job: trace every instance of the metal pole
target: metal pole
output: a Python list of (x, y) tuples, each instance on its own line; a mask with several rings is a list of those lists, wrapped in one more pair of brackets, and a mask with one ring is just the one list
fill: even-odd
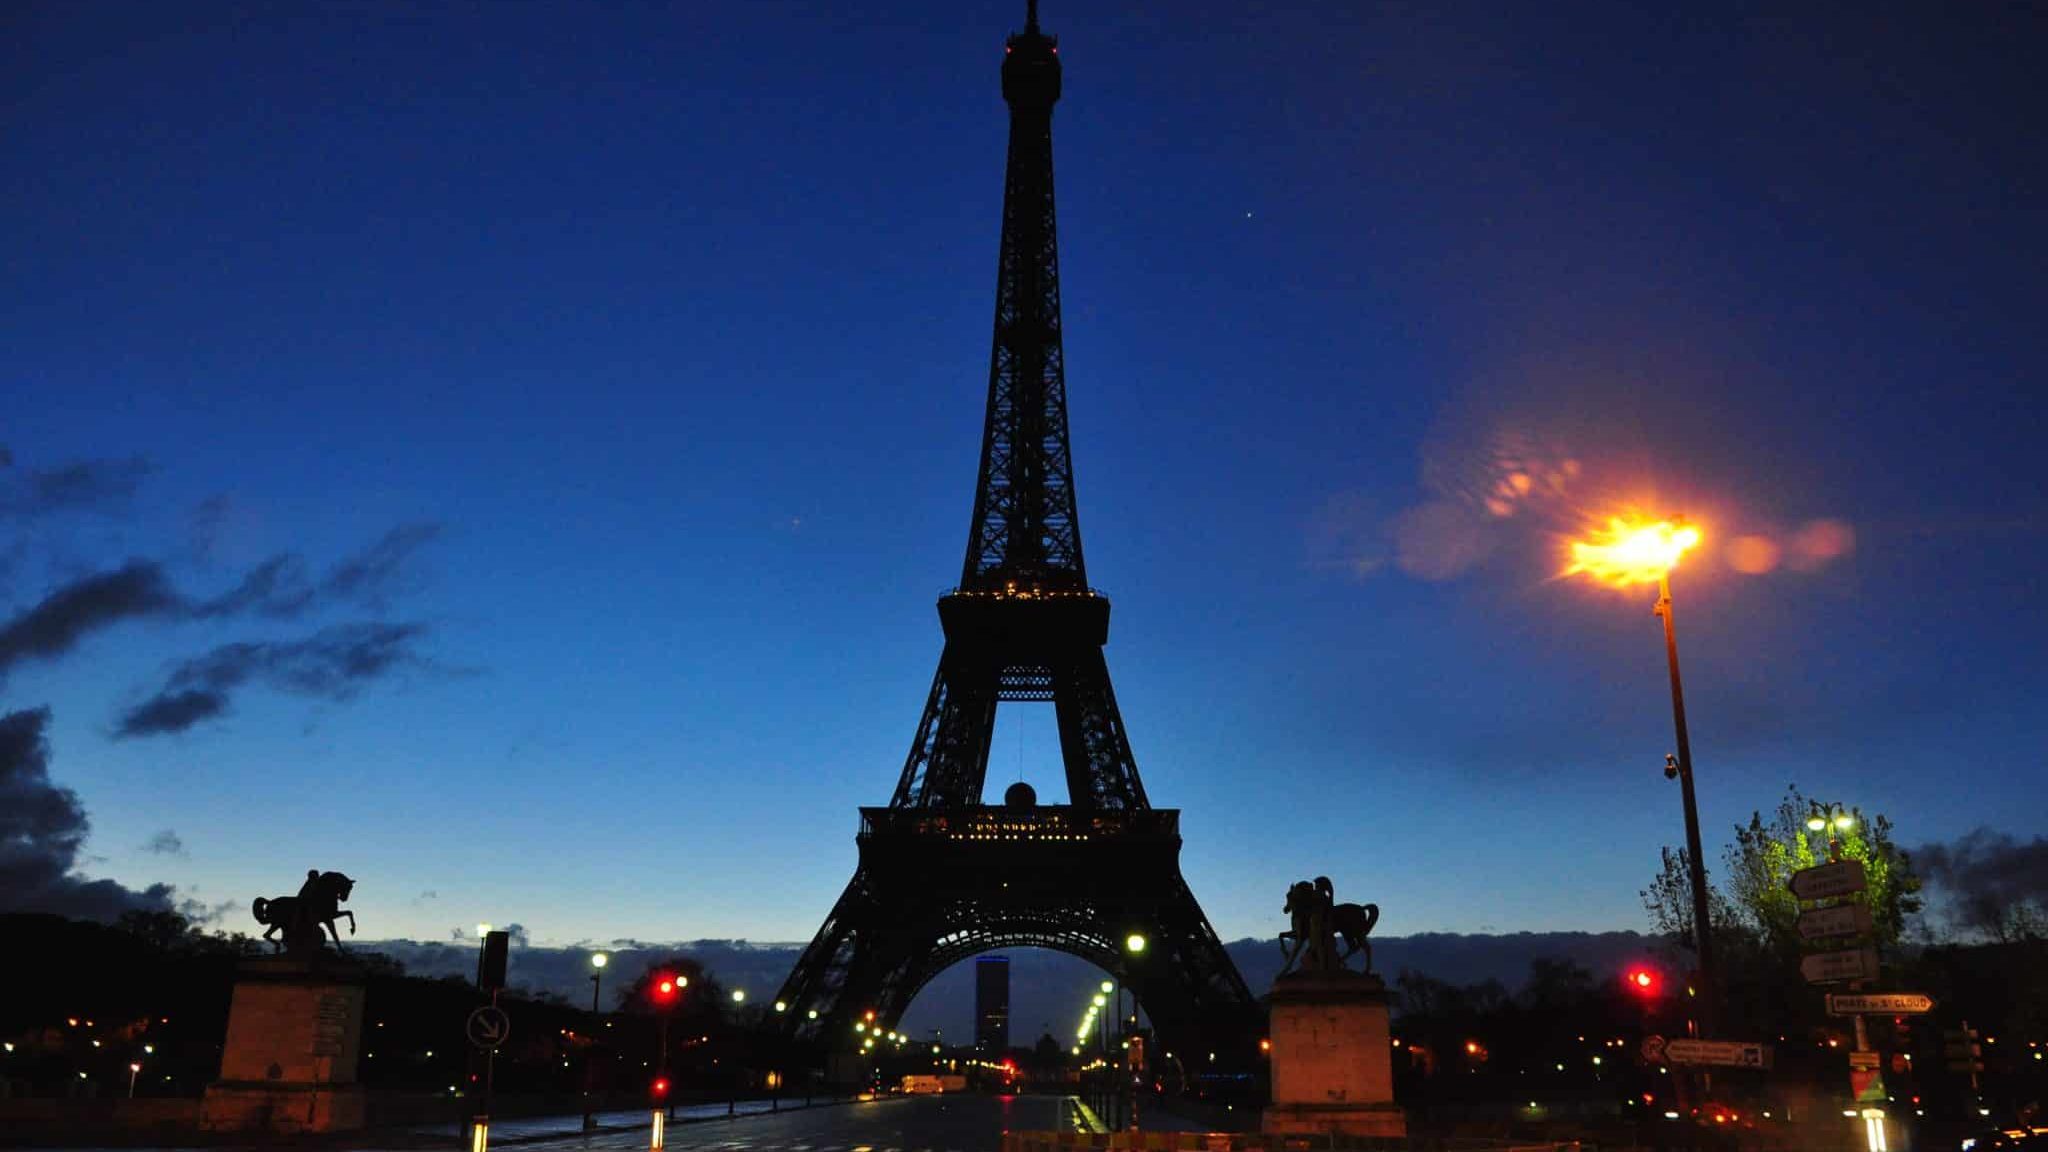
[(592, 1010), (593, 1030), (587, 1050), (584, 1095), (583, 1128), (586, 1132), (595, 1129), (594, 1100), (597, 1052), (596, 1046), (597, 1032), (596, 1025), (601, 1024), (600, 1001), (601, 973), (601, 968), (591, 976), (593, 987)]
[(1698, 964), (1701, 1005), (1699, 1015), (1702, 1038), (1712, 1035), (1717, 994), (1710, 929), (1709, 900), (1699, 828), (1693, 770), (1683, 696), (1670, 584), (1668, 573), (1660, 579), (1660, 596), (1654, 611), (1662, 618), (1669, 670), (1677, 747), (1679, 779), (1681, 783)]

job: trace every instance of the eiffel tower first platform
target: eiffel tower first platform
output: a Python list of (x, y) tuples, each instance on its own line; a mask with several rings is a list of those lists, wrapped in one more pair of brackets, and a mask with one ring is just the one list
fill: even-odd
[[(887, 807), (861, 808), (858, 870), (782, 988), (776, 1004), (789, 1034), (834, 1048), (856, 1044), (855, 1023), (892, 1030), (922, 986), (950, 965), (984, 951), (1036, 946), (1073, 954), (1122, 977), (1168, 1049), (1209, 1052), (1238, 1065), (1262, 1024), (1262, 1014), (1180, 873), (1178, 811), (1150, 806), (1118, 711), (1104, 657), (1110, 605), (1086, 580), (1069, 445), (1052, 174), (1051, 115), (1062, 85), (1057, 39), (1041, 32), (1032, 0), (1024, 31), (1007, 39), (1001, 84), (1010, 124), (987, 413), (969, 537), (960, 585), (937, 603), (946, 644), (899, 783)], [(1014, 785), (1000, 807), (981, 803), (996, 709), (1005, 700), (1053, 703), (1070, 804), (1038, 805), (1028, 785)]]

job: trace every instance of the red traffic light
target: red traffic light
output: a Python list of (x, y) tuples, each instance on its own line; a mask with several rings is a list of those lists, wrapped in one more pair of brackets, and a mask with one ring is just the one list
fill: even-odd
[(1652, 969), (1639, 966), (1628, 970), (1625, 976), (1625, 981), (1630, 991), (1642, 996), (1651, 996), (1657, 993), (1660, 983), (1659, 975)]
[(652, 1093), (656, 1098), (664, 1097), (667, 1093), (669, 1089), (669, 1080), (664, 1077), (654, 1079), (652, 1083)]
[(683, 988), (687, 986), (687, 978), (666, 973), (659, 973), (654, 978), (651, 988), (651, 996), (657, 1003), (665, 1005), (672, 1003)]

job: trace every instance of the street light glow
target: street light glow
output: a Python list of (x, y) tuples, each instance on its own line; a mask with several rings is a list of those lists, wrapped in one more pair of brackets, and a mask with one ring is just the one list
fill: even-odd
[(732, 989), (731, 998), (734, 1003), (743, 1003), (746, 997), (744, 989), (738, 988)]
[(1100, 983), (1099, 989), (1102, 993), (1107, 994), (1111, 993), (1114, 989), (1113, 981), (1105, 980)]
[(602, 969), (608, 964), (608, 955), (602, 952), (592, 953), (591, 959), (591, 963), (594, 968)]
[(1145, 935), (1134, 933), (1127, 937), (1125, 944), (1126, 950), (1134, 955), (1144, 952), (1148, 943)]
[(1605, 528), (1592, 531), (1588, 539), (1569, 542), (1570, 562), (1561, 575), (1586, 575), (1602, 583), (1618, 587), (1659, 582), (1678, 564), (1683, 554), (1701, 542), (1701, 532), (1694, 526), (1668, 520), (1645, 524), (1620, 517), (1609, 518)]

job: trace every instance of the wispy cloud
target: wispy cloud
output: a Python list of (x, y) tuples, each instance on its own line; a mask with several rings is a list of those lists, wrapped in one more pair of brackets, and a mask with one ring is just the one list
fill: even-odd
[(147, 699), (123, 713), (116, 723), (115, 736), (125, 738), (180, 732), (205, 719), (226, 714), (235, 692), (253, 683), (293, 695), (333, 701), (350, 700), (365, 686), (401, 670), (434, 667), (416, 649), (428, 629), (418, 623), (360, 623), (329, 627), (301, 640), (226, 644), (175, 666), (159, 689)]
[(325, 576), (320, 590), (328, 596), (379, 606), (399, 589), (412, 557), (421, 548), (441, 535), (444, 529), (438, 523), (423, 522), (400, 525), (390, 530), (365, 550), (334, 565)]
[(118, 508), (130, 501), (150, 469), (146, 461), (136, 458), (117, 460), (86, 460), (46, 469), (13, 470), (12, 456), (0, 448), (0, 517), (31, 518), (62, 512)]
[(180, 613), (185, 605), (158, 564), (142, 560), (133, 560), (117, 569), (83, 577), (46, 596), (43, 600), (0, 625), (0, 678), (15, 665), (29, 659), (50, 660), (68, 653), (88, 634), (124, 620)]
[(158, 832), (145, 842), (142, 849), (145, 853), (183, 858), (189, 854), (181, 838), (172, 829), (165, 829)]

